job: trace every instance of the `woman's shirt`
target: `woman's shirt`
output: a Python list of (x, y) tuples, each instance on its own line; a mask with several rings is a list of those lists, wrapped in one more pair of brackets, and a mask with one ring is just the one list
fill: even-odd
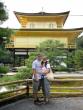
[(42, 72), (45, 76), (44, 72), (48, 69), (50, 69), (50, 64), (48, 62), (46, 66), (44, 66), (46, 65), (42, 66)]

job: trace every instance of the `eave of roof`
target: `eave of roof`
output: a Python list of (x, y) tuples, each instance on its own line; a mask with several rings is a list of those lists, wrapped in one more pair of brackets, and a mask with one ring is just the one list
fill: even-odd
[(79, 28), (75, 28), (67, 29), (15, 29), (13, 30), (25, 31), (83, 31), (83, 27)]
[(61, 15), (69, 14), (70, 11), (58, 13), (48, 13), (44, 12), (34, 13), (26, 13), (18, 12), (14, 11), (15, 16), (16, 15), (20, 15), (33, 16), (60, 16), (58, 15), (62, 16)]

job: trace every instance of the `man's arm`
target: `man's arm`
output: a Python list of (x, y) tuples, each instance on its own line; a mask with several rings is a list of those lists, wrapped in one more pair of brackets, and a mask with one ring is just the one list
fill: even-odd
[(38, 81), (36, 70), (36, 65), (33, 61), (32, 68), (32, 73), (34, 77), (35, 80)]

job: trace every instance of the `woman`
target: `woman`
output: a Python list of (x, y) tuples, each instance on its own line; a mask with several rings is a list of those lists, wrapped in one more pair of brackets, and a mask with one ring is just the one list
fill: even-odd
[(43, 60), (41, 62), (41, 78), (38, 90), (40, 90), (41, 86), (42, 87), (42, 91), (44, 96), (44, 102), (47, 103), (49, 102), (50, 88), (50, 84), (47, 78), (46, 79), (46, 75), (50, 72), (50, 65), (48, 59), (47, 61), (47, 57), (43, 57)]

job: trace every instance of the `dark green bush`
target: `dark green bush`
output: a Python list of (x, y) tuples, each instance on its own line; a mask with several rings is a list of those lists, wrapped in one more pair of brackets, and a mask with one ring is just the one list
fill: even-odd
[(9, 71), (9, 67), (7, 66), (0, 66), (0, 73), (7, 73)]

